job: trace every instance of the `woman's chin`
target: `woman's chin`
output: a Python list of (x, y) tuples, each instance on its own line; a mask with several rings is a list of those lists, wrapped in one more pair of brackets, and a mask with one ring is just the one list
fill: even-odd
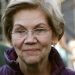
[(34, 64), (39, 63), (41, 59), (40, 60), (39, 56), (31, 56), (23, 59), (25, 63), (30, 64)]

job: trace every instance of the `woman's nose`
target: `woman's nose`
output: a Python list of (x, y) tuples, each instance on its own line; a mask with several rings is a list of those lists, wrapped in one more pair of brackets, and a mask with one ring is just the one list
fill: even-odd
[(24, 40), (24, 43), (28, 44), (32, 44), (37, 42), (37, 40), (35, 36), (34, 36), (32, 32), (28, 32), (28, 33)]

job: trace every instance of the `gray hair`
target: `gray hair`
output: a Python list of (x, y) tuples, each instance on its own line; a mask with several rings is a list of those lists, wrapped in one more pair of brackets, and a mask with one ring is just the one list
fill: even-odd
[(11, 14), (11, 12), (14, 13), (13, 11), (15, 11), (12, 9), (16, 7), (14, 6), (24, 5), (22, 4), (26, 5), (25, 4), (35, 5), (33, 6), (37, 5), (40, 6), (41, 9), (43, 9), (52, 22), (52, 26), (54, 29), (54, 31), (58, 39), (59, 40), (60, 40), (64, 32), (64, 21), (63, 16), (60, 10), (60, 7), (57, 5), (56, 0), (10, 0), (10, 2), (9, 2), (4, 14), (3, 17), (4, 31), (6, 36), (9, 41), (11, 40), (11, 38), (10, 31), (8, 30), (12, 30), (8, 27), (11, 27), (12, 28), (11, 24), (12, 26), (12, 22), (10, 22), (10, 21), (9, 17), (10, 19), (9, 14)]

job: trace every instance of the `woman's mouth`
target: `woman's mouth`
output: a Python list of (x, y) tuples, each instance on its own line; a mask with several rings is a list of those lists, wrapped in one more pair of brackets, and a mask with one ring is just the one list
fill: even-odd
[(25, 52), (27, 54), (32, 56), (37, 55), (40, 53), (40, 49), (26, 49), (22, 51)]

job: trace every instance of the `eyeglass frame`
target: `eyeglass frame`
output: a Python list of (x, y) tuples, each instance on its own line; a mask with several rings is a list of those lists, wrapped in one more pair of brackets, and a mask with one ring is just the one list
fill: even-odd
[(49, 28), (39, 28), (31, 30), (26, 30), (28, 29), (20, 30), (22, 29), (18, 30), (14, 29), (16, 30), (12, 30), (11, 35), (12, 33), (12, 37), (15, 36), (13, 37), (18, 36), (15, 38), (19, 38), (19, 39), (23, 37), (27, 37), (28, 33), (30, 33), (35, 36), (42, 36), (46, 34), (47, 32), (51, 31), (51, 30), (50, 26)]

